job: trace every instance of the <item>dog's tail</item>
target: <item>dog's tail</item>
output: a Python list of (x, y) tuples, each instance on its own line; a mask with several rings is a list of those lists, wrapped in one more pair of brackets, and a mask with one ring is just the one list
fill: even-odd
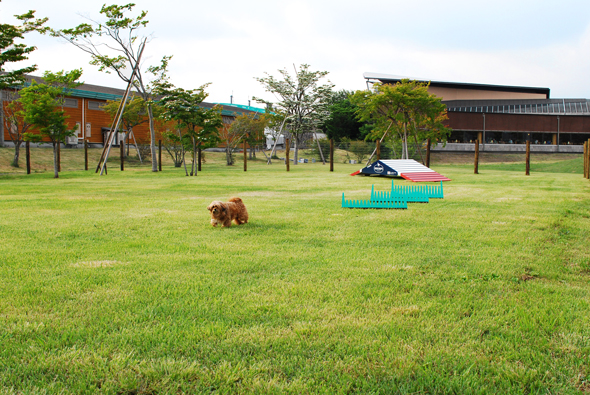
[(241, 198), (237, 197), (233, 197), (229, 199), (229, 202), (242, 203), (243, 203)]

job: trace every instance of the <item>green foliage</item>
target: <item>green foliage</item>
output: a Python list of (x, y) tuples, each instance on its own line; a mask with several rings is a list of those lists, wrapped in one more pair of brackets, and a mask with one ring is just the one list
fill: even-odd
[(67, 118), (63, 109), (64, 96), (68, 90), (80, 84), (77, 80), (81, 74), (81, 70), (75, 70), (70, 72), (61, 72), (57, 73), (45, 72), (44, 79), (51, 82), (51, 85), (44, 83), (40, 84), (35, 81), (29, 86), (21, 89), (19, 101), (22, 106), (22, 112), (24, 115), (24, 121), (36, 127), (41, 136), (48, 138), (54, 146), (54, 176), (58, 179), (57, 145), (65, 141), (66, 137), (74, 135), (77, 129), (69, 129), (66, 122)]
[(295, 77), (291, 75), (286, 69), (278, 70), (282, 77), (278, 79), (266, 73), (267, 77), (255, 79), (262, 84), (266, 91), (273, 93), (279, 100), (275, 103), (254, 96), (254, 100), (266, 104), (270, 111), (281, 114), (287, 125), (295, 143), (295, 163), (297, 163), (298, 146), (303, 142), (304, 135), (319, 129), (329, 115), (328, 108), (332, 93), (333, 84), (329, 80), (326, 84), (320, 85), (319, 81), (329, 73), (325, 71), (310, 71), (308, 64), (302, 64), (299, 69), (295, 68)]
[(357, 107), (351, 102), (349, 96), (353, 93), (344, 90), (336, 92), (332, 95), (331, 102), (328, 108), (329, 115), (323, 124), (321, 128), (328, 137), (337, 141), (341, 141), (344, 137), (353, 140), (358, 140), (363, 137), (361, 130), (364, 124), (358, 120), (356, 115)]
[[(157, 104), (162, 107), (162, 116), (165, 120), (170, 121), (175, 123), (177, 129), (174, 135), (178, 135), (178, 141), (173, 138), (169, 139), (170, 142), (182, 143), (189, 139), (192, 143), (190, 150), (193, 152), (193, 167), (195, 164), (195, 157), (198, 148), (206, 148), (217, 145), (220, 140), (219, 135), (219, 128), (223, 125), (221, 113), (222, 109), (219, 105), (209, 109), (201, 105), (208, 95), (205, 90), (209, 84), (205, 84), (196, 89), (188, 90), (181, 88), (176, 88), (165, 79), (156, 84), (157, 93), (161, 96)], [(197, 174), (196, 169), (193, 169), (193, 175)]]
[(18, 26), (7, 24), (0, 24), (0, 89), (4, 89), (22, 84), (25, 78), (25, 74), (31, 73), (37, 69), (36, 65), (30, 66), (15, 70), (6, 70), (6, 64), (23, 61), (28, 59), (28, 55), (37, 48), (33, 46), (27, 46), (16, 41), (24, 38), (24, 34), (35, 31), (42, 33), (46, 32), (47, 28), (42, 26), (46, 23), (47, 18), (35, 19), (34, 15), (35, 11), (31, 11), (22, 15), (14, 15), (18, 20), (22, 21), (22, 25)]
[[(144, 123), (148, 121), (145, 101), (140, 96), (133, 96), (127, 103), (123, 112), (121, 121), (126, 131), (130, 131), (134, 127)], [(107, 101), (105, 105), (101, 108), (108, 113), (113, 121), (121, 104), (121, 99), (113, 101)]]
[(409, 159), (408, 146), (408, 139), (410, 135), (418, 145), (429, 137), (434, 141), (440, 140), (445, 141), (450, 133), (450, 129), (444, 125), (447, 118), (446, 107), (439, 98), (428, 93), (428, 84), (412, 81), (406, 79), (394, 85), (375, 83), (372, 91), (357, 91), (351, 98), (352, 103), (357, 106), (357, 115), (361, 121), (374, 123), (374, 129), (365, 138), (373, 140), (380, 139), (391, 130), (390, 137), (400, 139), (402, 143), (402, 159)]

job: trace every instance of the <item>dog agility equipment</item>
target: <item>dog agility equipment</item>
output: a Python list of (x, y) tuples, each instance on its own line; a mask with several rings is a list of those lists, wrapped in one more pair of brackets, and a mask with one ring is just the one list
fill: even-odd
[(343, 192), (342, 197), (342, 208), (382, 208), (403, 209), (407, 209), (407, 203), (416, 202), (428, 203), (430, 198), (444, 198), (443, 185), (441, 180), (440, 185), (395, 185), (392, 179), (391, 191), (375, 191), (373, 184), (369, 200), (346, 200)]
[(365, 175), (378, 176), (401, 177), (410, 181), (416, 182), (439, 181), (451, 181), (450, 179), (421, 164), (414, 160), (410, 159), (411, 160), (379, 160), (364, 168), (350, 175), (356, 175), (361, 174)]

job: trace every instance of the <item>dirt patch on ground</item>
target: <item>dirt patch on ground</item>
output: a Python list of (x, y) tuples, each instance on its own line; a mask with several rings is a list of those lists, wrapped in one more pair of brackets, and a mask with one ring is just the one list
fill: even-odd
[(89, 268), (110, 267), (120, 264), (121, 264), (121, 262), (112, 260), (102, 260), (100, 261), (87, 261), (74, 263), (70, 266), (74, 267)]

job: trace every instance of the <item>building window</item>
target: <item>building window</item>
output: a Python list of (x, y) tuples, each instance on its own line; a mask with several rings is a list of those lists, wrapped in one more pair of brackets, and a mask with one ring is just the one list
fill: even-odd
[(88, 109), (93, 110), (97, 110), (104, 111), (104, 109), (102, 107), (103, 103), (98, 101), (88, 101)]
[(65, 98), (63, 105), (65, 107), (74, 108), (78, 108), (78, 100), (76, 99), (69, 98)]
[(222, 119), (223, 123), (227, 124), (231, 124), (233, 122), (234, 118), (229, 116), (222, 116)]

